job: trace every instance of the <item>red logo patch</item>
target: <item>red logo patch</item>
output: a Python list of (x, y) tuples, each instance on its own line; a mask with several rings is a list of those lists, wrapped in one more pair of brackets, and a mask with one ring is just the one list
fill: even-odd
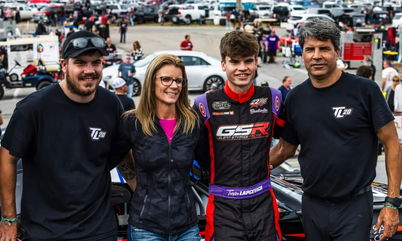
[(199, 108), (200, 112), (203, 117), (206, 117), (206, 111), (204, 106), (203, 103), (199, 103)]
[(275, 99), (275, 110), (278, 112), (280, 108), (280, 100), (278, 96), (276, 96)]

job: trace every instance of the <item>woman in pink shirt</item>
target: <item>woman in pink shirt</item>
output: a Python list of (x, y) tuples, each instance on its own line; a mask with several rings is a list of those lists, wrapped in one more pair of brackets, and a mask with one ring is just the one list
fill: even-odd
[(121, 163), (119, 169), (134, 191), (130, 204), (130, 213), (128, 235), (130, 240), (174, 240), (199, 241), (200, 239), (195, 203), (188, 174), (192, 166), (200, 134), (200, 124), (196, 114), (189, 104), (188, 95), (188, 83), (183, 62), (177, 56), (165, 54), (155, 57), (147, 68), (143, 88), (137, 109), (125, 113), (122, 119), (119, 144), (121, 148), (121, 156), (131, 150), (135, 161), (131, 162), (126, 160)]

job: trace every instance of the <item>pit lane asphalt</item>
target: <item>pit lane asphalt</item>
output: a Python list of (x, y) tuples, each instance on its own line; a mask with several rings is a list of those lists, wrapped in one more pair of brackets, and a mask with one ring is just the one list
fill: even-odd
[[(110, 27), (110, 34), (113, 42), (121, 53), (129, 53), (135, 40), (139, 41), (146, 55), (159, 50), (178, 50), (180, 42), (184, 39), (184, 35), (189, 34), (194, 46), (194, 51), (200, 51), (220, 60), (219, 49), (219, 44), (220, 40), (225, 33), (232, 31), (219, 26), (210, 27), (198, 26), (177, 26), (141, 25), (139, 26), (129, 27), (126, 38), (127, 42), (124, 44), (119, 43), (120, 33), (119, 35), (118, 27), (114, 26)], [(287, 68), (282, 64), (283, 58), (279, 56), (274, 64), (261, 63), (258, 72), (257, 84), (261, 84), (261, 82), (267, 81), (271, 87), (280, 87), (282, 78), (286, 75), (291, 76), (293, 80), (293, 86), (297, 86), (307, 78), (307, 71), (302, 67), (299, 69)], [(3, 112), (4, 121), (3, 128), (7, 125), (17, 102), (35, 90), (34, 88), (19, 88), (15, 89), (6, 89), (4, 98), (0, 102), (0, 108)], [(385, 158), (382, 154), (378, 159), (377, 168), (377, 176), (375, 180), (386, 184), (385, 162)], [(22, 32), (28, 33), (32, 33), (34, 25), (29, 25), (24, 23), (19, 25)], [(285, 36), (286, 30), (282, 28), (277, 28), (277, 34), (280, 36)], [(202, 92), (191, 92), (189, 96), (192, 100)], [(297, 160), (293, 157), (289, 162), (297, 166)], [(134, 97), (134, 101), (138, 103), (139, 97)]]

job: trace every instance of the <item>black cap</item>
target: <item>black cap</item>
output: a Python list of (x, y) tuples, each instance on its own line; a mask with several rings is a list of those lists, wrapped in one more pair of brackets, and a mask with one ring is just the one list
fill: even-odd
[(92, 42), (90, 40), (87, 47), (83, 48), (76, 48), (71, 44), (70, 44), (72, 40), (83, 37), (86, 38), (91, 37), (95, 37), (102, 38), (90, 32), (82, 30), (83, 31), (78, 31), (70, 34), (64, 42), (63, 45), (61, 58), (65, 59), (66, 58), (73, 58), (78, 56), (88, 51), (97, 50), (104, 56), (108, 55), (108, 54), (105, 49), (106, 48), (97, 47), (93, 46)]

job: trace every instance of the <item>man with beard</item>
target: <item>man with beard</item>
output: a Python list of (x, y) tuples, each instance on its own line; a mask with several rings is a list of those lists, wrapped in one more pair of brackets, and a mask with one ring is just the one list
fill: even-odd
[(110, 199), (110, 179), (109, 170), (115, 163), (110, 161), (109, 154), (114, 149), (112, 145), (117, 132), (119, 118), (122, 112), (120, 103), (112, 93), (98, 86), (102, 76), (102, 66), (101, 57), (106, 55), (104, 40), (86, 30), (72, 33), (63, 44), (61, 64), (65, 78), (61, 82), (31, 94), (17, 104), (1, 144), (0, 155), (0, 186), (1, 208), (0, 241), (16, 241), (18, 217), (15, 209), (16, 161), (22, 157), (24, 172), (24, 179), (21, 206), (21, 225), (25, 231), (24, 240), (74, 240), (79, 241), (88, 240), (115, 241), (117, 237), (115, 218)]
[(302, 56), (310, 78), (291, 90), (285, 99), (285, 125), (279, 143), (271, 149), (270, 158), (272, 166), (276, 166), (294, 154), (298, 145), (300, 145), (299, 161), (304, 182), (302, 203), (303, 223), (307, 241), (369, 240), (369, 233), (372, 223), (373, 194), (371, 188), (371, 183), (375, 177), (377, 158), (377, 145), (378, 139), (384, 144), (388, 185), (388, 191), (384, 206), (379, 215), (375, 227), (377, 231), (383, 224), (384, 234), (379, 241), (387, 240), (396, 232), (399, 220), (398, 209), (401, 203), (400, 198), (401, 167), (400, 148), (393, 117), (377, 84), (365, 78), (344, 72), (337, 67), (336, 61), (339, 57), (340, 32), (335, 23), (318, 20), (314, 20), (304, 24), (299, 31), (299, 42), (303, 50)]

